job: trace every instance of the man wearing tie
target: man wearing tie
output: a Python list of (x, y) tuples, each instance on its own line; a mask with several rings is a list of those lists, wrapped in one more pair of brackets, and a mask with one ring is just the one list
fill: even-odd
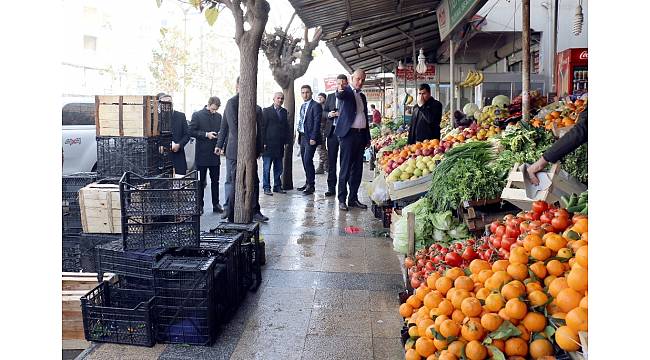
[(301, 154), (306, 177), (306, 182), (304, 186), (297, 188), (298, 191), (302, 191), (306, 195), (313, 194), (315, 190), (315, 170), (313, 162), (313, 158), (317, 147), (321, 140), (320, 124), (322, 111), (322, 106), (317, 102), (312, 99), (312, 91), (310, 85), (303, 85), (301, 88), (301, 95), (304, 101), (300, 109), (300, 118), (298, 126), (299, 138), (301, 149)]
[[(324, 196), (328, 197), (336, 195), (337, 173), (336, 169), (339, 150), (339, 141), (335, 131), (336, 125), (338, 118), (340, 106), (340, 101), (336, 97), (336, 93), (328, 94), (325, 104), (324, 109), (327, 119), (324, 132), (327, 144), (328, 158), (328, 177), (327, 179), (328, 189)], [(337, 84), (342, 84), (344, 88), (348, 86), (348, 79), (346, 75), (341, 74), (337, 76)]]
[(367, 103), (366, 96), (360, 92), (366, 77), (364, 70), (358, 69), (352, 75), (351, 87), (345, 85), (337, 80), (338, 84), (336, 97), (340, 102), (339, 115), (334, 133), (339, 137), (340, 149), (340, 168), (338, 197), (340, 210), (347, 211), (349, 207), (355, 207), (367, 210), (367, 206), (358, 201), (358, 191), (361, 181), (363, 169), (363, 158), (365, 149), (370, 146), (370, 138)]

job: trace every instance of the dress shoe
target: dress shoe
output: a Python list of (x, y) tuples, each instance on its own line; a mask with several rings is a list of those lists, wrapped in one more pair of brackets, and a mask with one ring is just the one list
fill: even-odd
[(286, 194), (287, 192), (285, 190), (281, 189), (276, 189), (272, 191), (276, 193)]
[(297, 188), (298, 191), (304, 191), (307, 187), (306, 183), (305, 185), (302, 186)]
[(216, 213), (222, 213), (224, 211), (222, 206), (219, 204), (217, 204), (217, 205), (213, 207), (213, 212)]
[(350, 207), (354, 207), (362, 209), (367, 209), (367, 205), (361, 203), (357, 200), (353, 201), (349, 201), (348, 204)]
[(303, 194), (308, 195), (312, 194), (316, 191), (315, 190), (314, 186), (307, 186), (305, 190), (304, 189)]
[(264, 190), (264, 194), (266, 195), (273, 196), (273, 192), (272, 194), (271, 190)]
[(265, 216), (260, 213), (257, 213), (253, 215), (253, 220), (259, 222), (266, 222), (270, 219), (269, 218)]
[(344, 211), (348, 211), (349, 209), (347, 205), (345, 203), (341, 202), (340, 204), (339, 202), (339, 210)]
[(335, 191), (331, 189), (330, 189), (324, 194), (326, 197), (330, 197), (335, 195)]

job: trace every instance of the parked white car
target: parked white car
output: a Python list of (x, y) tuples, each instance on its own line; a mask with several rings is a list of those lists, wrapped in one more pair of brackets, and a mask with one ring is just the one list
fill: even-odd
[[(93, 97), (77, 97), (73, 98), (64, 98), (64, 102), (62, 108), (62, 137), (63, 155), (64, 159), (63, 164), (63, 175), (66, 175), (78, 172), (85, 172), (96, 171), (97, 163), (97, 151), (95, 117), (95, 105)], [(185, 151), (188, 168), (188, 170), (194, 170), (195, 154), (195, 139), (191, 138), (189, 143), (185, 147)]]

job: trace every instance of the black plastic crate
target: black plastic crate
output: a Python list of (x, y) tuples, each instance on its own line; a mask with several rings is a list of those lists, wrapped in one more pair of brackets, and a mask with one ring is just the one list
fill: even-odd
[(73, 234), (80, 233), (82, 230), (80, 206), (78, 192), (82, 188), (91, 183), (97, 181), (98, 177), (97, 173), (93, 172), (81, 172), (62, 176), (62, 190), (63, 224), (63, 233)]
[(152, 311), (153, 291), (127, 288), (119, 281), (113, 284), (105, 281), (81, 298), (81, 304), (85, 338), (90, 341), (146, 346), (151, 346), (155, 345), (154, 325)]
[(146, 177), (130, 172), (124, 173), (120, 181), (121, 213), (123, 217), (138, 216), (138, 217), (172, 215), (200, 215), (200, 208), (198, 172), (194, 171), (181, 177)]
[(63, 234), (62, 239), (62, 272), (77, 272), (81, 271), (81, 260), (80, 237), (79, 235), (67, 234)]
[(184, 216), (166, 216), (146, 217), (126, 216), (122, 215), (122, 229), (123, 245), (125, 250), (135, 250), (157, 248), (167, 248), (187, 246), (198, 246), (200, 234), (200, 215)]
[(121, 236), (118, 234), (96, 234), (80, 233), (79, 235), (80, 247), (80, 260), (81, 270), (84, 272), (97, 272), (96, 253), (96, 247), (112, 242), (121, 240)]
[[(219, 235), (208, 233), (202, 233), (199, 247), (185, 247), (174, 250), (173, 254), (179, 256), (201, 256), (206, 257), (215, 256), (217, 263), (225, 265), (225, 285), (222, 293), (216, 296), (226, 298), (226, 305), (229, 310), (235, 310), (239, 305), (241, 300), (246, 294), (248, 288), (244, 286), (244, 278), (240, 268), (241, 258), (241, 241), (244, 234)], [(228, 314), (233, 315), (234, 311)]]
[(97, 137), (97, 171), (100, 176), (108, 176), (121, 177), (123, 173), (129, 171), (144, 176), (152, 176), (171, 173), (173, 167), (169, 153), (171, 146), (171, 135), (162, 135), (155, 137)]
[(225, 303), (216, 296), (223, 290), (219, 286), (225, 282), (225, 266), (217, 263), (215, 257), (183, 257), (167, 255), (156, 264), (154, 271), (154, 291), (155, 295), (154, 314), (156, 321), (156, 331), (157, 341), (163, 343), (176, 343), (209, 346), (215, 341), (218, 328), (220, 315), (224, 312)]
[[(260, 244), (259, 223), (254, 222), (247, 224), (225, 223), (221, 223), (209, 231), (216, 234), (224, 234), (243, 233), (244, 237), (242, 241), (242, 262), (247, 262), (240, 265), (244, 277), (249, 289), (253, 291), (257, 290), (261, 284), (262, 278), (261, 273), (262, 255), (261, 257), (262, 248)], [(244, 249), (245, 246), (249, 248)]]
[(382, 206), (381, 208), (382, 212), (382, 216), (381, 217), (384, 229), (385, 228), (390, 228), (393, 209), (391, 206)]
[(96, 251), (97, 271), (100, 276), (104, 273), (116, 273), (120, 278), (124, 278), (130, 287), (152, 287), (154, 274), (153, 269), (157, 261), (161, 259), (168, 251), (168, 249), (160, 248), (135, 251), (124, 251), (122, 239), (102, 245), (96, 247)]

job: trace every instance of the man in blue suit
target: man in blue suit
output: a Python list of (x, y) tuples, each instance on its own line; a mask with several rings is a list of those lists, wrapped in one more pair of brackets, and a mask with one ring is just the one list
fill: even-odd
[(301, 88), (301, 95), (304, 101), (300, 108), (298, 128), (302, 160), (306, 176), (306, 184), (302, 187), (297, 188), (298, 191), (302, 191), (306, 195), (315, 193), (315, 170), (313, 162), (313, 158), (317, 147), (321, 142), (322, 139), (320, 127), (322, 108), (321, 104), (312, 99), (312, 91), (310, 85), (303, 85)]
[(342, 80), (337, 79), (337, 86), (336, 97), (340, 103), (339, 115), (335, 131), (340, 143), (340, 166), (338, 196), (340, 210), (347, 211), (349, 207), (355, 207), (367, 210), (367, 206), (358, 201), (358, 191), (361, 181), (363, 169), (363, 158), (365, 149), (370, 146), (370, 138), (367, 101), (361, 90), (366, 77), (364, 70), (358, 69), (352, 75), (350, 86), (344, 85)]

